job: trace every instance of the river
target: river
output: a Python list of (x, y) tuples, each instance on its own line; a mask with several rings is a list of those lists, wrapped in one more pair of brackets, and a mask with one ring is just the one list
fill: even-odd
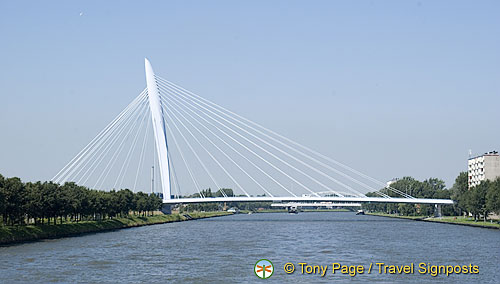
[[(0, 283), (255, 283), (261, 281), (254, 272), (254, 265), (258, 259), (269, 259), (274, 265), (274, 274), (265, 282), (280, 283), (327, 283), (331, 282), (424, 283), (428, 282), (449, 283), (500, 283), (500, 230), (495, 230), (371, 216), (360, 216), (347, 212), (308, 212), (295, 215), (280, 213), (237, 215), (207, 219), (134, 228), (74, 237), (28, 243), (0, 248)], [(460, 274), (432, 276), (418, 273), (418, 266), (421, 262), (433, 265), (478, 265), (479, 274)], [(379, 274), (376, 262), (394, 265), (415, 265), (413, 274)], [(364, 273), (350, 276), (339, 271), (332, 273), (332, 262), (344, 265), (364, 265)], [(300, 263), (329, 266), (325, 276), (302, 273)], [(291, 274), (284, 273), (284, 265), (289, 262), (294, 264), (295, 272)], [(371, 262), (373, 264), (371, 273), (366, 273)]]

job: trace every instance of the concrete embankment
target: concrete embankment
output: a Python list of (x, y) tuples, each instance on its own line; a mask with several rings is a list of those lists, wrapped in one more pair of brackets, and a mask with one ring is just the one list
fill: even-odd
[(0, 226), (0, 245), (6, 245), (23, 242), (34, 241), (42, 239), (49, 239), (74, 236), (90, 233), (94, 233), (120, 229), (150, 225), (184, 221), (223, 216), (232, 215), (232, 213), (224, 212), (194, 212), (192, 213), (186, 213), (166, 215), (157, 215), (144, 217), (138, 216), (132, 216), (101, 221), (84, 221), (76, 223), (66, 223), (55, 225), (46, 225), (6, 226)]
[(384, 217), (403, 219), (408, 219), (418, 221), (440, 223), (465, 226), (485, 228), (492, 229), (500, 229), (500, 224), (497, 222), (493, 222), (475, 221), (470, 218), (459, 216), (434, 217), (418, 216), (402, 216), (393, 214), (377, 213), (365, 213), (368, 215)]

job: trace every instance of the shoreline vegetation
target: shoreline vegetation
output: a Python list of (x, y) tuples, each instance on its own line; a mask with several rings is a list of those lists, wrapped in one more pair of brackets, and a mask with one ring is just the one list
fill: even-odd
[[(225, 210), (230, 207), (234, 212), (247, 213), (262, 213), (285, 212), (287, 210), (272, 208), (271, 202), (230, 202), (178, 205), (173, 207), (174, 214), (168, 215), (157, 214), (162, 206), (162, 196), (158, 194), (150, 194), (123, 189), (107, 191), (101, 191), (78, 185), (73, 182), (67, 182), (61, 185), (53, 182), (22, 182), (18, 177), (6, 178), (0, 175), (0, 245), (45, 239), (66, 237), (125, 228), (221, 216), (233, 214)], [(500, 214), (500, 177), (493, 181), (486, 181), (469, 189), (467, 172), (462, 172), (456, 179), (454, 185), (448, 190), (443, 181), (432, 177), (422, 182), (410, 177), (404, 177), (395, 181), (391, 185), (376, 192), (367, 193), (366, 196), (377, 196), (382, 193), (389, 197), (397, 197), (403, 193), (419, 198), (453, 199), (456, 204), (442, 207), (442, 215), (447, 217), (436, 218), (424, 217), (433, 215), (435, 209), (433, 205), (419, 204), (366, 203), (361, 208), (373, 215), (478, 227), (500, 229), (498, 222), (493, 222)], [(221, 188), (213, 193), (210, 188), (185, 197), (213, 197), (236, 196), (231, 188)], [(349, 211), (345, 209), (303, 209), (304, 212), (317, 211), (321, 212), (336, 211)]]
[(405, 219), (417, 221), (431, 222), (438, 223), (457, 225), (476, 227), (486, 228), (491, 229), (500, 229), (500, 224), (497, 222), (489, 221), (477, 221), (472, 218), (460, 216), (449, 216), (439, 217), (417, 216), (407, 216), (395, 214), (380, 213), (374, 212), (372, 213), (364, 213), (367, 215), (392, 218)]
[(68, 222), (55, 225), (30, 225), (0, 226), (0, 246), (10, 245), (14, 244), (41, 240), (46, 239), (53, 239), (78, 236), (92, 233), (96, 233), (136, 227), (176, 222), (232, 215), (230, 212), (219, 211), (217, 212), (200, 212), (176, 213), (169, 215), (164, 215), (160, 213), (150, 216), (128, 215), (130, 216), (97, 221)]
[[(0, 226), (0, 246), (7, 246), (21, 243), (60, 238), (81, 236), (83, 235), (117, 230), (136, 227), (209, 218), (233, 215), (236, 213), (224, 211), (213, 211), (209, 212), (190, 212), (174, 213), (170, 215), (165, 215), (160, 212), (150, 216), (133, 215), (97, 221), (65, 222), (61, 224), (29, 225), (5, 226)], [(492, 222), (476, 221), (472, 218), (460, 216), (433, 217), (423, 216), (408, 216), (375, 212), (371, 212), (366, 215), (401, 219), (457, 225), (494, 229), (500, 229), (500, 224), (496, 222)], [(257, 211), (246, 210), (242, 210), (235, 214), (260, 213), (286, 213), (287, 211), (283, 209), (266, 209)], [(302, 212), (353, 212), (346, 209), (307, 209)]]
[[(457, 216), (471, 216), (476, 221), (480, 221), (487, 222), (491, 219), (497, 219), (496, 216), (500, 215), (500, 177), (493, 180), (487, 180), (483, 181), (478, 185), (469, 188), (469, 180), (467, 172), (462, 172), (456, 177), (454, 185), (447, 189), (443, 180), (432, 178), (422, 181), (417, 180), (411, 177), (405, 177), (391, 181), (390, 185), (379, 191), (390, 197), (401, 197), (400, 193), (409, 195), (416, 198), (450, 199), (454, 201), (453, 205), (442, 206), (442, 215), (454, 217)], [(433, 204), (412, 204), (382, 203), (366, 203), (361, 207), (368, 212), (377, 212), (407, 216), (430, 216), (434, 215), (435, 208)], [(366, 196), (375, 197), (378, 193), (373, 192), (365, 194)]]

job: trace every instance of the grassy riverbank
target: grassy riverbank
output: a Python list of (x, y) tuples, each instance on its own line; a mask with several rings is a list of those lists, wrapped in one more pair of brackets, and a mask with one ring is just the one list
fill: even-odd
[[(111, 220), (97, 221), (84, 221), (76, 223), (66, 223), (55, 225), (45, 225), (9, 226), (0, 226), (0, 245), (44, 239), (58, 238), (63, 237), (74, 236), (87, 233), (92, 233), (134, 227), (173, 222), (185, 221), (191, 219), (184, 216), (184, 214), (158, 215), (144, 217), (136, 216), (131, 216), (123, 218), (116, 218)], [(198, 219), (230, 215), (232, 213), (224, 212), (192, 212), (188, 215), (193, 219)]]
[(487, 228), (500, 229), (500, 223), (492, 221), (494, 222), (475, 221), (471, 218), (464, 217), (460, 216), (448, 216), (439, 218), (423, 216), (403, 216), (394, 214), (376, 213), (365, 213), (368, 215), (380, 216), (385, 217), (405, 219), (410, 219), (418, 221), (433, 222), (444, 223), (449, 224), (469, 226)]
[(484, 227), (500, 229), (500, 225), (498, 222), (492, 221), (494, 222), (486, 221), (488, 222), (480, 221), (475, 222), (472, 218), (468, 218), (457, 216), (456, 218), (447, 216), (448, 217), (436, 218), (429, 218), (424, 220), (428, 221), (446, 223), (461, 225), (473, 226), (480, 227)]

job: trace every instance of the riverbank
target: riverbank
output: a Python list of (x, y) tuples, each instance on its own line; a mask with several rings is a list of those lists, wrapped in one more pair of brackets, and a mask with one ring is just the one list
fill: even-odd
[(447, 224), (467, 226), (486, 228), (493, 229), (500, 229), (500, 225), (498, 222), (494, 222), (474, 221), (473, 219), (460, 216), (448, 216), (439, 218), (435, 217), (419, 216), (403, 216), (394, 214), (378, 213), (365, 213), (368, 215), (379, 216), (384, 217), (404, 219), (409, 219), (417, 221), (444, 223)]
[(55, 225), (40, 225), (36, 226), (32, 225), (20, 226), (0, 226), (0, 245), (4, 245), (23, 242), (34, 241), (44, 239), (50, 239), (74, 236), (85, 234), (135, 227), (174, 222), (186, 221), (191, 220), (231, 215), (233, 213), (225, 212), (191, 212), (187, 213), (164, 215), (156, 215), (144, 217), (138, 216), (132, 216), (101, 221), (84, 221), (76, 223), (66, 223)]

